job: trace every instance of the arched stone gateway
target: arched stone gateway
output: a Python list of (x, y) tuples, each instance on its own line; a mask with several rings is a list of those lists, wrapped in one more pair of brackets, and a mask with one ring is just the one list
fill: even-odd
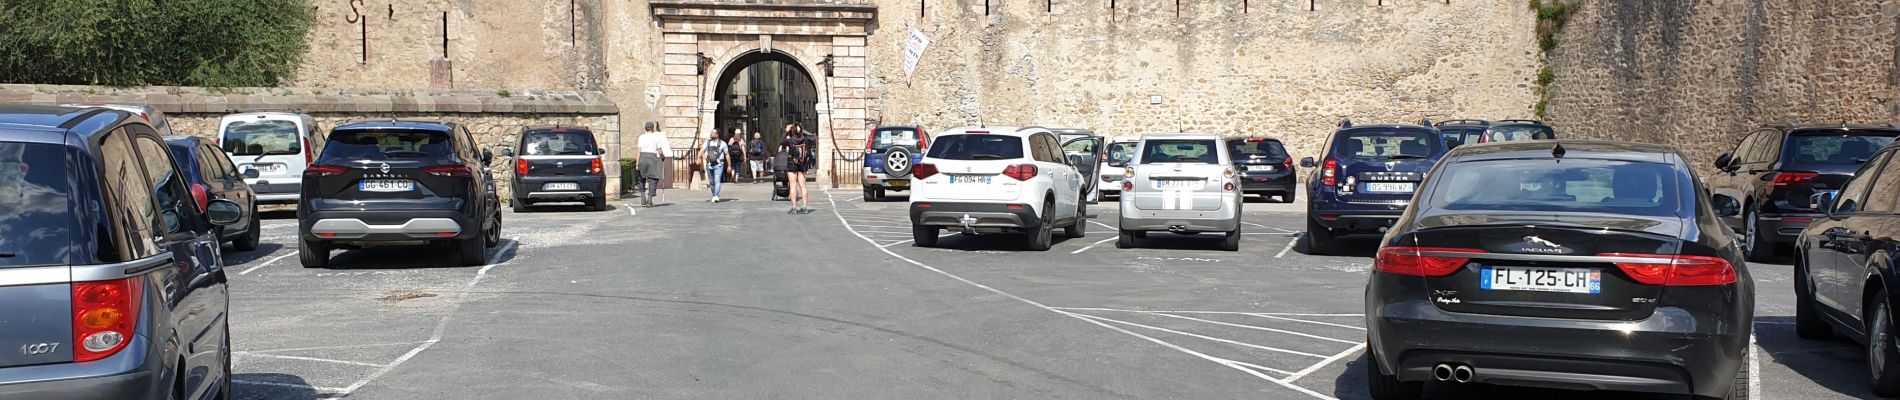
[[(782, 61), (804, 71), (817, 88), (817, 126), (807, 128), (815, 133), (823, 151), (815, 176), (832, 186), (859, 184), (854, 179), (830, 183), (836, 151), (842, 144), (861, 142), (868, 131), (866, 109), (868, 91), (865, 44), (876, 14), (876, 6), (856, 1), (823, 3), (795, 0), (772, 3), (725, 1), (666, 0), (649, 2), (664, 38), (663, 75), (661, 82), (662, 127), (677, 142), (691, 143), (715, 128), (720, 99), (719, 87), (744, 68), (763, 61)], [(782, 127), (766, 127), (760, 131), (771, 133)]]

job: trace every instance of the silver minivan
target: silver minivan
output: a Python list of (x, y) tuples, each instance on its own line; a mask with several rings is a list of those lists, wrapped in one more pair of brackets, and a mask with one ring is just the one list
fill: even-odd
[(1240, 221), (1242, 199), (1237, 172), (1227, 148), (1220, 136), (1210, 134), (1177, 133), (1144, 135), (1137, 144), (1135, 156), (1127, 165), (1121, 192), (1118, 248), (1133, 247), (1151, 231), (1160, 231), (1190, 235), (1211, 232), (1224, 233), (1223, 249), (1237, 252), (1241, 236)]
[(295, 112), (273, 112), (244, 112), (224, 116), (219, 123), (218, 144), (241, 171), (253, 169), (258, 171), (257, 178), (247, 178), (246, 183), (254, 190), (258, 204), (296, 204), (299, 198), (302, 176), (306, 167), (320, 154), (325, 138), (315, 119), (306, 114)]

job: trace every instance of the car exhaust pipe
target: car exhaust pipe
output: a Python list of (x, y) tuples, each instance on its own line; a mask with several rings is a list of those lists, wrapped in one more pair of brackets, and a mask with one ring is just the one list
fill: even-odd
[(1470, 383), (1475, 377), (1475, 370), (1468, 366), (1464, 365), (1460, 365), (1453, 369), (1452, 378), (1455, 381), (1459, 383)]
[(1432, 371), (1432, 376), (1434, 380), (1442, 382), (1453, 380), (1454, 369), (1451, 365), (1442, 363), (1435, 366)]

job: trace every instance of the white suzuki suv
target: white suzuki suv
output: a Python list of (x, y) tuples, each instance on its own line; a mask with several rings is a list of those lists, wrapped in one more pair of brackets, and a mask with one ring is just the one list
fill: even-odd
[(1054, 229), (1060, 227), (1069, 238), (1083, 237), (1086, 213), (1085, 180), (1093, 177), (1083, 176), (1075, 166), (1077, 162), (1096, 162), (1096, 154), (1065, 155), (1063, 149), (1076, 142), (1095, 141), (1089, 148), (1100, 149), (1100, 137), (1085, 137), (1063, 143), (1049, 130), (1037, 127), (963, 127), (944, 132), (935, 137), (921, 163), (913, 167), (913, 190), (909, 206), (915, 246), (934, 247), (942, 229), (971, 235), (1020, 231), (1028, 235), (1027, 245), (1031, 250), (1042, 251), (1051, 248)]

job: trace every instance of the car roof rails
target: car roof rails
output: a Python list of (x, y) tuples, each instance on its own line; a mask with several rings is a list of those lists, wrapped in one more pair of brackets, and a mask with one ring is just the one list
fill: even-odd
[(1339, 129), (1345, 129), (1350, 128), (1354, 125), (1348, 116), (1347, 118), (1343, 118), (1339, 125)]
[(1491, 121), (1475, 119), (1452, 119), (1443, 121), (1437, 123), (1436, 126), (1453, 125), (1489, 125)]
[(1529, 119), (1505, 119), (1503, 120), (1496, 121), (1496, 123), (1528, 123), (1541, 125), (1545, 125), (1544, 121), (1539, 120)]
[(294, 108), (246, 108), (242, 109), (234, 108), (230, 108), (225, 111), (232, 114), (241, 113), (272, 112), (296, 113), (300, 114), (304, 113), (300, 109)]
[(1425, 118), (1421, 118), (1419, 125), (1427, 127), (1431, 127), (1435, 126), (1431, 120), (1427, 117)]

